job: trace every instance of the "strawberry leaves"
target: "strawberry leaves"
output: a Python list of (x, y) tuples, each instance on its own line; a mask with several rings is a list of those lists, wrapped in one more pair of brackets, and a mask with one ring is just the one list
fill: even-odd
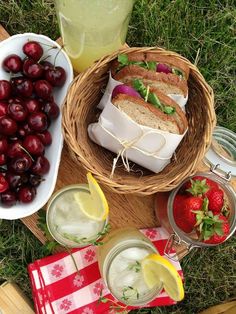
[(208, 191), (209, 189), (209, 188), (206, 182), (206, 179), (202, 180), (196, 180), (190, 179), (191, 187), (189, 189), (185, 190), (190, 193), (194, 196), (198, 196), (202, 195)]

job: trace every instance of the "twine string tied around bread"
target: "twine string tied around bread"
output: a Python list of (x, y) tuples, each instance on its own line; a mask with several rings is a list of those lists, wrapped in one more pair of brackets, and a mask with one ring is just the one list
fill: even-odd
[(149, 157), (158, 157), (158, 159), (164, 160), (168, 160), (173, 156), (163, 157), (158, 156), (158, 154), (163, 147), (165, 146), (166, 142), (166, 141), (165, 137), (163, 137), (164, 141), (163, 142), (158, 149), (152, 152), (146, 151), (143, 149), (138, 148), (138, 147), (134, 145), (149, 134), (161, 134), (154, 130), (150, 130), (145, 132), (142, 128), (141, 133), (135, 138), (131, 140), (122, 140), (120, 139), (106, 128), (104, 126), (101, 122), (100, 119), (98, 122), (102, 129), (111, 136), (119, 142), (122, 146), (122, 148), (118, 151), (117, 156), (113, 159), (113, 163), (111, 172), (110, 177), (112, 178), (114, 174), (117, 164), (118, 160), (121, 158), (123, 164), (126, 170), (126, 171), (130, 172), (131, 171), (129, 161), (126, 153), (128, 149), (134, 149)]

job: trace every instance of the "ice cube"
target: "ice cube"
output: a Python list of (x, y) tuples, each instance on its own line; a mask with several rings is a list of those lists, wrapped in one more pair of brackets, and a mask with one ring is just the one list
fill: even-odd
[(131, 261), (139, 261), (141, 260), (149, 254), (151, 253), (146, 249), (137, 247), (133, 247), (125, 250), (119, 255), (125, 259)]
[(66, 233), (70, 235), (77, 235), (79, 231), (80, 227), (79, 223), (76, 223), (72, 224), (74, 223), (68, 224), (69, 223), (65, 224), (58, 225), (57, 231), (61, 234), (64, 235), (62, 234)]

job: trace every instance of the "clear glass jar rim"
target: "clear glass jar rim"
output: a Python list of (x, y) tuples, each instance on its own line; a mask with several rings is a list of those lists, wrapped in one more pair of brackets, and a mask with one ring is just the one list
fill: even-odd
[(208, 151), (207, 151), (203, 160), (207, 165), (214, 165), (219, 164), (224, 172), (231, 172), (232, 176), (236, 176), (236, 133), (226, 128), (220, 126), (216, 126), (213, 131), (212, 138), (212, 142), (210, 147)]

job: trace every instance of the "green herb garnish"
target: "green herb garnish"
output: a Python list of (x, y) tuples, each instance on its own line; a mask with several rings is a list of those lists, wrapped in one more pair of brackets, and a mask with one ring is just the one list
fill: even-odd
[(119, 54), (118, 57), (118, 61), (122, 67), (128, 65), (129, 63), (128, 56), (125, 54)]
[(136, 262), (129, 265), (128, 268), (129, 270), (133, 270), (137, 273), (141, 271), (141, 263), (138, 261), (136, 261)]
[(127, 309), (127, 305), (122, 305), (117, 302), (116, 301), (111, 299), (107, 297), (102, 296), (102, 291), (103, 291), (101, 288), (100, 295), (100, 296), (98, 300), (98, 306), (101, 303), (108, 303), (109, 307), (109, 308), (111, 311), (113, 310), (117, 311), (117, 313), (127, 314), (130, 312)]
[(184, 78), (183, 72), (181, 70), (174, 68), (172, 68), (172, 73), (180, 77), (181, 79)]
[(97, 239), (95, 238), (99, 238), (108, 234), (111, 228), (110, 223), (106, 224), (103, 230), (104, 231), (99, 232), (93, 240), (89, 240), (85, 237), (81, 238), (79, 238), (76, 236), (71, 235), (67, 233), (63, 233), (63, 235), (61, 235), (67, 239), (79, 244), (91, 244), (97, 246), (99, 246), (105, 244)]
[(133, 86), (136, 91), (138, 91), (144, 100), (149, 102), (157, 108), (161, 110), (163, 112), (167, 114), (172, 114), (175, 112), (175, 108), (174, 108), (170, 106), (166, 106), (161, 103), (158, 97), (154, 93), (150, 92), (148, 87), (146, 87), (140, 79), (134, 79), (133, 82)]
[(156, 71), (156, 62), (154, 61), (129, 61), (128, 56), (125, 54), (119, 54), (118, 57), (119, 66), (118, 67), (116, 73), (124, 67), (130, 65), (137, 65), (148, 70), (151, 70)]
[(121, 299), (125, 300), (123, 301), (128, 301), (130, 298), (135, 297), (137, 298), (135, 299), (139, 299), (139, 294), (138, 289), (131, 286), (126, 286), (128, 287), (124, 287), (122, 291), (122, 295)]

